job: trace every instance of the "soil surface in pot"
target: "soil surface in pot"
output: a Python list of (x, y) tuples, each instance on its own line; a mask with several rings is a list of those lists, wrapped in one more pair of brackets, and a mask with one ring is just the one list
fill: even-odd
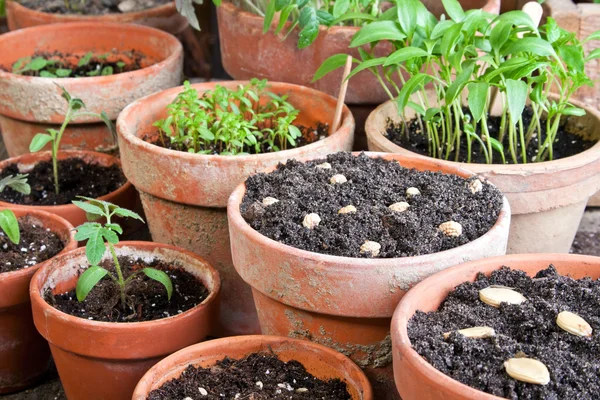
[(31, 218), (26, 216), (18, 219), (21, 236), (19, 244), (15, 245), (0, 229), (0, 273), (10, 272), (36, 265), (53, 257), (64, 249), (64, 244), (60, 238), (54, 233), (40, 225), (35, 223)]
[[(454, 379), (477, 389), (502, 397), (514, 399), (595, 399), (600, 391), (600, 361), (598, 357), (600, 346), (600, 281), (587, 278), (576, 280), (558, 274), (552, 264), (548, 269), (542, 270), (532, 279), (523, 272), (505, 267), (492, 273), (489, 278), (480, 273), (473, 283), (467, 282), (458, 286), (448, 296), (436, 312), (424, 313), (418, 310), (408, 323), (408, 334), (414, 349), (437, 369)], [(507, 359), (525, 355), (546, 364), (550, 374), (550, 383), (543, 385), (520, 382), (510, 377), (505, 370), (504, 363)], [(527, 300), (520, 304), (502, 303), (498, 309), (479, 300), (479, 291), (491, 285), (507, 286), (522, 294)], [(556, 322), (558, 313), (568, 310), (582, 317), (593, 329), (593, 336), (587, 337), (574, 335), (560, 328)], [(454, 331), (477, 326), (486, 326), (495, 329), (495, 336), (480, 339), (468, 338)], [(447, 332), (452, 332), (446, 341), (443, 336)]]
[[(485, 234), (496, 222), (502, 206), (502, 194), (492, 185), (480, 182), (478, 178), (465, 179), (452, 175), (408, 169), (395, 162), (363, 155), (354, 156), (349, 153), (339, 153), (306, 164), (290, 159), (273, 173), (253, 175), (246, 182), (247, 191), (240, 208), (243, 217), (255, 230), (272, 239), (290, 246), (314, 252), (339, 256), (393, 258), (435, 253), (465, 244)], [(439, 226), (453, 220), (462, 226), (462, 233), (456, 236), (447, 236)], [(313, 229), (308, 228), (304, 222), (315, 212), (321, 220)], [(366, 240), (380, 244), (379, 254), (375, 254), (364, 246)], [(388, 206), (400, 202), (408, 203), (406, 211), (394, 211)], [(344, 183), (330, 183), (334, 175), (341, 175), (348, 180)], [(266, 207), (262, 201), (269, 196), (279, 201)], [(408, 188), (417, 188), (421, 194), (413, 195), (407, 194)], [(353, 206), (357, 211), (343, 213), (343, 207)], [(472, 193), (470, 186), (478, 186), (480, 190)], [(319, 167), (326, 162), (331, 168)]]
[(89, 0), (85, 1), (73, 0), (68, 1), (62, 0), (20, 0), (19, 3), (28, 8), (33, 10), (52, 13), (65, 14), (100, 15), (105, 14), (134, 12), (154, 8), (168, 3), (172, 0)]
[[(384, 136), (397, 145), (413, 152), (424, 155), (429, 156), (429, 144), (427, 135), (422, 133), (421, 126), (414, 118), (408, 122), (408, 137), (403, 131), (403, 124), (390, 122)], [(563, 118), (553, 148), (553, 160), (560, 159), (576, 155), (594, 146), (597, 141), (586, 140), (574, 132), (565, 131), (565, 124), (566, 118)], [(530, 142), (526, 150), (527, 162), (534, 162), (538, 156), (539, 137), (535, 136)], [(471, 163), (486, 163), (485, 155), (481, 150), (481, 146), (477, 141), (473, 141), (471, 150)], [(467, 162), (468, 149), (466, 140), (461, 140), (458, 160), (455, 151), (450, 152), (449, 160), (463, 162)], [(488, 129), (491, 137), (498, 138), (501, 124), (501, 117), (488, 117)], [(503, 142), (504, 154), (507, 163), (512, 165), (513, 161), (510, 153), (509, 138), (506, 134)], [(531, 107), (526, 107), (523, 116), (523, 121), (526, 132), (532, 121), (533, 113)], [(522, 164), (521, 145), (517, 142), (517, 161)], [(541, 122), (542, 132), (542, 144), (545, 139), (546, 125), (545, 119)], [(500, 154), (494, 150), (494, 163), (498, 164), (502, 162)], [(480, 124), (477, 126), (477, 134), (482, 136)], [(469, 114), (469, 110), (464, 109), (465, 114)]]
[(118, 164), (107, 167), (96, 164), (90, 164), (78, 158), (70, 158), (59, 161), (58, 165), (60, 194), (55, 193), (52, 161), (39, 162), (30, 172), (20, 171), (17, 164), (12, 164), (0, 172), (0, 179), (10, 175), (15, 175), (19, 173), (28, 173), (28, 182), (31, 187), (31, 194), (27, 195), (17, 192), (10, 188), (6, 188), (0, 195), (0, 201), (16, 204), (27, 205), (59, 205), (68, 204), (79, 196), (94, 198), (101, 197), (118, 189), (127, 181)]
[(350, 400), (352, 396), (348, 392), (345, 383), (338, 379), (323, 381), (310, 374), (300, 362), (293, 360), (286, 362), (279, 359), (276, 354), (260, 353), (255, 353), (239, 360), (227, 358), (217, 362), (215, 366), (208, 368), (196, 367), (190, 364), (178, 379), (171, 380), (149, 394), (147, 400), (163, 400), (182, 399), (205, 400), (237, 399), (270, 400), (299, 399)]

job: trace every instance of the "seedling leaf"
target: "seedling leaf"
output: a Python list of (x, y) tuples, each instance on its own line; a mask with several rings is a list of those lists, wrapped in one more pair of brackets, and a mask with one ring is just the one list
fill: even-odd
[(34, 136), (34, 137), (31, 142), (29, 147), (29, 151), (33, 153), (42, 150), (43, 147), (53, 140), (52, 136), (48, 134), (44, 133), (39, 133)]
[(152, 268), (144, 268), (143, 271), (145, 275), (154, 280), (162, 284), (165, 288), (168, 296), (169, 301), (172, 297), (173, 289), (172, 283), (168, 275), (163, 271)]
[(20, 193), (27, 195), (31, 194), (31, 188), (27, 181), (28, 174), (17, 174), (16, 176), (10, 175), (4, 178), (0, 179), (0, 194), (7, 186), (14, 190)]
[(137, 219), (142, 222), (144, 222), (140, 215), (130, 210), (122, 208), (118, 208), (114, 211), (116, 215), (121, 217)]
[(101, 280), (110, 273), (105, 269), (98, 266), (92, 266), (87, 269), (79, 278), (76, 287), (76, 295), (79, 302), (81, 302), (85, 300), (91, 291), (97, 284)]
[(20, 242), (20, 232), (19, 228), (18, 221), (15, 215), (11, 210), (7, 209), (0, 211), (0, 228), (15, 245)]

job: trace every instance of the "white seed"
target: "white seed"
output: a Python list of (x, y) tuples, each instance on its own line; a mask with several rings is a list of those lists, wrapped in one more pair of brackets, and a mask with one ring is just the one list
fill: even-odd
[(360, 253), (363, 254), (367, 254), (373, 257), (377, 257), (380, 251), (381, 247), (379, 243), (372, 241), (367, 240), (361, 245), (360, 249)]
[(318, 226), (321, 221), (321, 219), (318, 214), (314, 213), (310, 213), (305, 216), (303, 222), (303, 226), (309, 229), (313, 229), (317, 226)]
[(568, 311), (563, 311), (557, 315), (556, 322), (558, 326), (567, 332), (575, 335), (580, 336), (588, 337), (592, 335), (593, 331), (592, 327), (582, 318), (576, 314)]
[(482, 182), (478, 179), (473, 179), (468, 183), (468, 187), (472, 194), (473, 193), (474, 194), (479, 192), (482, 191), (483, 187), (483, 186)]
[(330, 183), (333, 184), (341, 184), (347, 182), (347, 180), (345, 176), (340, 174), (336, 174), (330, 178)]
[(537, 360), (529, 358), (512, 358), (504, 362), (505, 369), (509, 376), (515, 379), (523, 382), (542, 385), (547, 385), (550, 381), (550, 375), (546, 366), (541, 362)]
[(315, 166), (317, 167), (315, 168), (324, 169), (331, 169), (332, 167), (330, 163), (326, 162), (323, 163)]
[(408, 187), (406, 191), (406, 195), (409, 197), (417, 196), (421, 194), (420, 190), (418, 188), (414, 187)]
[(279, 200), (273, 197), (266, 197), (262, 200), (262, 204), (265, 206), (269, 206), (278, 202), (279, 202)]
[(410, 206), (409, 203), (405, 202), (398, 202), (389, 206), (388, 208), (395, 212), (403, 212), (407, 210)]
[(357, 212), (357, 208), (352, 205), (347, 205), (349, 206), (342, 207), (342, 208), (338, 210), (338, 214), (342, 214), (355, 213)]
[[(478, 326), (480, 327), (475, 327), (458, 330), (457, 332), (462, 335), (466, 337), (477, 339), (483, 338), (487, 338), (495, 336), (495, 331), (493, 328), (485, 326)], [(443, 334), (445, 340), (449, 337), (452, 332), (447, 332)]]
[(208, 394), (207, 390), (201, 387), (199, 387), (199, 391), (202, 396), (207, 396)]
[(527, 300), (522, 294), (514, 290), (509, 288), (492, 287), (488, 287), (479, 291), (479, 296), (480, 300), (487, 304), (495, 307), (499, 307), (501, 303), (520, 304)]
[(182, 400), (194, 400), (190, 397), (186, 397)]
[(460, 223), (453, 221), (448, 221), (439, 225), (439, 230), (445, 235), (451, 237), (457, 237), (461, 235), (462, 233), (462, 226)]
[(308, 391), (308, 389), (306, 388), (299, 388), (295, 390), (298, 393), (303, 393)]
[(257, 381), (256, 384), (257, 387), (262, 390), (264, 385), (263, 384), (261, 381)]

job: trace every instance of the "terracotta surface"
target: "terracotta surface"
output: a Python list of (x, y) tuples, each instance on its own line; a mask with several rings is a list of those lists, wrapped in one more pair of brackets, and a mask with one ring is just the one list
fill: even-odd
[(427, 312), (436, 310), (449, 293), (458, 285), (466, 281), (474, 281), (477, 273), (482, 272), (487, 275), (505, 265), (524, 271), (531, 276), (553, 264), (560, 274), (568, 275), (576, 279), (588, 276), (594, 279), (600, 278), (600, 257), (558, 254), (526, 254), (490, 258), (469, 262), (438, 273), (423, 281), (410, 290), (400, 303), (394, 314), (392, 325), (392, 335), (394, 370), (396, 386), (404, 400), (497, 400), (501, 398), (477, 390), (452, 379), (436, 369), (427, 362), (412, 348), (407, 332), (407, 323), (417, 310)]
[[(87, 221), (85, 212), (72, 204), (53, 206), (30, 206), (14, 204), (0, 201), (0, 208), (11, 208), (29, 210), (39, 210), (49, 212), (61, 216), (71, 223), (75, 227), (80, 225)], [(138, 202), (138, 197), (134, 187), (127, 181), (122, 187), (98, 199), (113, 203), (127, 209), (134, 210)], [(41, 152), (39, 153), (32, 153), (17, 157), (4, 160), (0, 162), (0, 171), (9, 165), (17, 163), (22, 173), (26, 173), (29, 170), (36, 164), (42, 161), (51, 161), (51, 152)], [(58, 160), (75, 157), (80, 158), (86, 161), (93, 162), (105, 166), (120, 164), (120, 161), (115, 157), (105, 154), (81, 151), (60, 151)]]
[[(351, 39), (360, 28), (335, 26), (329, 29), (321, 27), (318, 37), (313, 44), (302, 50), (297, 48), (299, 30), (295, 30), (284, 40), (284, 36), (291, 26), (289, 22), (280, 34), (276, 36), (271, 32), (263, 34), (264, 18), (242, 10), (225, 1), (217, 10), (223, 68), (235, 79), (266, 78), (273, 81), (287, 82), (310, 87), (337, 96), (342, 78), (342, 69), (331, 73), (315, 83), (311, 83), (314, 74), (323, 61), (335, 54), (348, 53), (359, 60), (358, 49), (348, 49)], [(346, 97), (346, 104), (378, 104), (389, 99), (375, 76), (370, 71), (363, 71), (350, 80)], [(484, 7), (486, 11), (498, 14), (501, 0), (464, 0), (460, 2), (467, 9)], [(383, 43), (378, 46), (377, 56), (385, 56), (394, 51), (388, 43)], [(440, 14), (441, 1), (437, 0), (428, 0), (423, 2), (435, 13)]]
[[(572, 243), (589, 197), (600, 189), (600, 142), (591, 148), (575, 156), (549, 162), (514, 165), (497, 165), (456, 163), (451, 161), (437, 161), (446, 165), (466, 168), (490, 180), (505, 194), (511, 204), (512, 214), (511, 231), (509, 239), (508, 252), (514, 254), (523, 253), (568, 252)], [(388, 118), (396, 121), (400, 120), (395, 104), (387, 101), (377, 108), (368, 118), (366, 128), (369, 150), (424, 157), (396, 145), (382, 135), (386, 128)], [(587, 115), (580, 118), (571, 118), (568, 123), (577, 132), (587, 139), (600, 139), (600, 113), (596, 110), (572, 100), (573, 104), (586, 109)], [(406, 118), (410, 119), (413, 114), (407, 113)]]
[[(85, 399), (90, 398), (111, 400), (130, 399), (136, 384), (146, 371), (163, 358), (176, 351), (205, 339), (216, 319), (220, 281), (218, 273), (208, 262), (194, 254), (172, 246), (146, 242), (122, 242), (115, 248), (118, 256), (127, 255), (138, 256), (151, 260), (156, 258), (184, 269), (198, 278), (210, 291), (209, 296), (199, 305), (181, 314), (154, 321), (127, 323), (111, 323), (87, 320), (62, 313), (45, 302), (42, 297), (45, 290), (51, 289), (53, 293), (63, 293), (75, 287), (78, 276), (88, 264), (85, 255), (85, 249), (81, 248), (54, 259), (34, 275), (30, 290), (35, 325), (42, 336), (48, 340), (66, 395), (69, 399)], [(111, 257), (108, 251), (105, 257)]]
[[(257, 171), (273, 166), (290, 158), (302, 159), (320, 157), (333, 152), (352, 149), (354, 120), (349, 110), (345, 107), (340, 129), (325, 139), (301, 148), (260, 155), (221, 156), (193, 154), (164, 149), (146, 142), (140, 138), (157, 131), (151, 123), (166, 116), (166, 109), (182, 88), (174, 88), (148, 97), (136, 102), (125, 109), (117, 121), (121, 158), (125, 174), (140, 193), (153, 240), (180, 246), (203, 256), (216, 267), (223, 279), (223, 290), (221, 316), (221, 328), (216, 335), (227, 335), (260, 333), (250, 289), (235, 272), (231, 260), (225, 208), (230, 194), (238, 183)], [(270, 90), (276, 93), (289, 95), (289, 102), (301, 110), (298, 123), (313, 127), (317, 122), (332, 123), (336, 102), (334, 98), (314, 90), (289, 84), (271, 83)], [(240, 82), (234, 82), (208, 83), (192, 85), (200, 92), (214, 88), (216, 84), (235, 88)]]
[[(21, 390), (35, 383), (40, 376), (45, 373), (50, 363), (50, 352), (47, 344), (34, 327), (29, 296), (29, 286), (32, 276), (45, 262), (20, 270), (0, 274), (0, 343), (4, 344), (0, 348), (0, 394), (13, 392)], [(73, 226), (61, 217), (41, 211), (21, 210), (14, 210), (16, 217), (28, 216), (37, 224), (49, 229), (60, 237), (66, 247), (57, 256), (61, 255), (77, 247), (77, 243), (74, 239)]]
[[(228, 202), (229, 229), (234, 266), (245, 282), (252, 286), (262, 333), (304, 338), (329, 346), (350, 356), (369, 376), (377, 399), (393, 399), (398, 397), (393, 388), (389, 324), (396, 305), (409, 288), (426, 277), (446, 268), (471, 260), (505, 253), (510, 222), (510, 208), (506, 200), (497, 222), (491, 230), (476, 240), (457, 248), (433, 254), (413, 257), (385, 259), (364, 259), (332, 256), (300, 250), (277, 242), (262, 235), (250, 227), (241, 216), (239, 206), (245, 192), (245, 185), (241, 184), (233, 193)], [(366, 153), (398, 161), (404, 166), (425, 170), (441, 171), (467, 177), (473, 174), (458, 168), (444, 165), (434, 160), (380, 153)]]
[(206, 368), (227, 357), (239, 359), (256, 352), (274, 353), (284, 361), (297, 360), (305, 366), (308, 372), (321, 379), (329, 379), (338, 378), (346, 383), (353, 400), (370, 400), (374, 399), (370, 384), (363, 372), (349, 359), (343, 355), (323, 346), (306, 341), (274, 336), (240, 336), (209, 341), (183, 349), (160, 362), (146, 373), (137, 386), (133, 396), (133, 400), (145, 400), (149, 392), (162, 386), (165, 382), (177, 378), (189, 364)]

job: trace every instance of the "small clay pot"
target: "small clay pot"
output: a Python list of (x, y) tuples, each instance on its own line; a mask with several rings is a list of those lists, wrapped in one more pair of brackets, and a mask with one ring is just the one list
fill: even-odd
[[(29, 285), (32, 277), (36, 271), (49, 261), (46, 261), (33, 266), (15, 271), (0, 274), (0, 343), (9, 345), (0, 346), (0, 394), (19, 391), (35, 383), (46, 371), (50, 364), (50, 353), (47, 343), (38, 333), (33, 323), (29, 293)], [(29, 216), (35, 223), (48, 229), (58, 235), (66, 247), (56, 257), (77, 248), (77, 243), (74, 238), (73, 226), (66, 220), (58, 216), (42, 211), (12, 209), (17, 217)]]
[(594, 279), (600, 278), (600, 257), (559, 254), (522, 254), (482, 259), (466, 263), (440, 272), (424, 280), (415, 286), (404, 296), (394, 314), (392, 322), (392, 336), (394, 375), (397, 389), (404, 400), (499, 400), (499, 397), (474, 389), (451, 378), (434, 368), (413, 349), (407, 331), (407, 324), (417, 310), (425, 312), (435, 311), (454, 288), (463, 282), (474, 281), (478, 273), (489, 274), (505, 265), (525, 272), (532, 277), (539, 271), (553, 264), (559, 273), (577, 279), (588, 276)]
[(257, 352), (274, 353), (283, 361), (296, 360), (303, 364), (308, 372), (318, 378), (327, 380), (337, 378), (346, 383), (353, 400), (373, 400), (374, 398), (369, 381), (361, 370), (347, 357), (324, 346), (307, 341), (274, 336), (255, 336), (240, 336), (208, 341), (181, 350), (158, 363), (145, 374), (138, 384), (133, 395), (133, 400), (145, 400), (150, 392), (159, 388), (168, 381), (178, 378), (189, 364), (206, 368), (227, 357), (235, 359), (240, 359)]
[[(64, 293), (75, 288), (78, 277), (88, 265), (84, 247), (55, 258), (36, 273), (32, 280), (30, 290), (35, 326), (43, 337), (48, 341), (66, 396), (70, 399), (83, 399), (90, 398), (118, 400), (130, 399), (136, 384), (146, 371), (167, 355), (205, 339), (212, 327), (218, 311), (218, 296), (220, 289), (220, 278), (214, 268), (202, 258), (174, 246), (145, 242), (123, 242), (115, 247), (117, 256), (137, 256), (147, 259), (158, 259), (181, 268), (195, 276), (211, 293), (200, 305), (180, 314), (158, 320), (127, 323), (112, 323), (88, 320), (66, 314), (49, 305), (43, 298), (45, 291), (50, 290), (54, 293)], [(107, 251), (105, 258), (110, 256)]]

